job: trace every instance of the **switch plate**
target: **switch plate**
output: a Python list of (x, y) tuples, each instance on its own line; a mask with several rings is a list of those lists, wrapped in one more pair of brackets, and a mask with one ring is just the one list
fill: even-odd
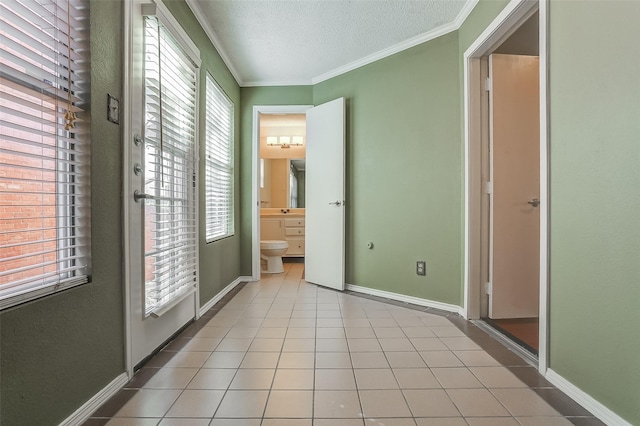
[(416, 266), (416, 274), (422, 276), (426, 276), (426, 262), (424, 261), (417, 261)]

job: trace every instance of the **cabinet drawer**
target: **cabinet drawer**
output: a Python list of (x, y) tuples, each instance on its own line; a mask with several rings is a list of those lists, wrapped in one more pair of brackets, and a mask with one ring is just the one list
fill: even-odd
[(305, 240), (301, 238), (299, 239), (288, 239), (287, 241), (289, 245), (288, 251), (285, 255), (285, 256), (290, 255), (304, 255), (305, 249)]
[(305, 229), (303, 228), (294, 228), (288, 227), (286, 228), (285, 229), (285, 235), (288, 236), (296, 236), (300, 235), (301, 236), (305, 235)]
[(286, 219), (285, 220), (285, 227), (304, 227), (305, 225), (305, 219), (303, 218), (298, 219), (296, 218), (288, 218)]

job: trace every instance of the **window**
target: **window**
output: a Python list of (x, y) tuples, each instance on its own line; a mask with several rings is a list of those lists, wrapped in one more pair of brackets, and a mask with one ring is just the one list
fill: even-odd
[(149, 197), (145, 201), (145, 315), (155, 314), (195, 288), (197, 277), (196, 163), (196, 122), (197, 66), (176, 40), (168, 29), (154, 16), (146, 16), (145, 21), (144, 39), (145, 47), (145, 88), (144, 191)]
[(89, 281), (90, 270), (90, 187), (89, 116), (82, 111), (89, 101), (89, 2), (84, 0), (23, 0), (0, 2), (0, 308), (4, 308)]
[(289, 179), (290, 197), (289, 204), (291, 208), (298, 208), (298, 183), (295, 169), (293, 165), (290, 165), (289, 175)]
[(208, 242), (234, 235), (233, 158), (233, 121), (234, 113), (233, 104), (215, 82), (211, 76), (207, 74), (206, 101), (206, 174), (205, 191), (206, 213), (206, 238)]

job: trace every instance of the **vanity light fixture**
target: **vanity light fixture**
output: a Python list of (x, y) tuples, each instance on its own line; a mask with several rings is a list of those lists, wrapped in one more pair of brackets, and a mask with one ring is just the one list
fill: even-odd
[(267, 146), (279, 146), (284, 149), (285, 148), (289, 148), (292, 146), (302, 146), (304, 142), (304, 136), (267, 136)]

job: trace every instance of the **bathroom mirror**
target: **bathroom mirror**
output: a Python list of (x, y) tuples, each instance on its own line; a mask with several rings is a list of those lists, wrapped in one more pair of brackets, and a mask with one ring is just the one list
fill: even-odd
[(305, 208), (305, 177), (306, 169), (305, 165), (306, 147), (306, 114), (260, 114), (260, 208)]
[(305, 208), (305, 159), (271, 158), (261, 158), (260, 165), (260, 193), (261, 207), (266, 208)]

